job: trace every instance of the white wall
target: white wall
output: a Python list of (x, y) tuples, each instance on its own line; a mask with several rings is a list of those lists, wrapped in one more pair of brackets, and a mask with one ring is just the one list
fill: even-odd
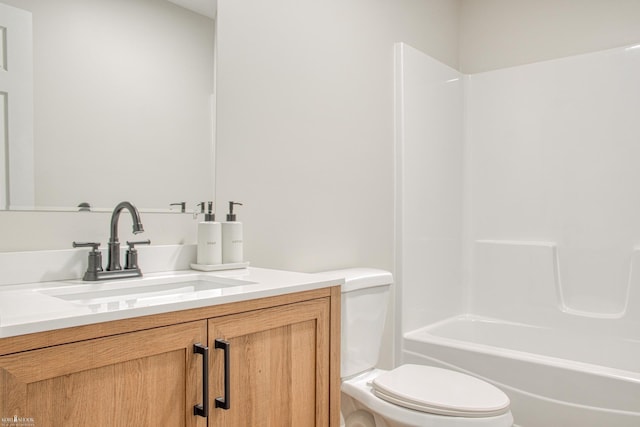
[(247, 257), (253, 264), (294, 270), (313, 271), (351, 266), (371, 266), (393, 270), (393, 43), (403, 39), (456, 66), (458, 1), (398, 1), (332, 0), (320, 2), (312, 0), (225, 0), (218, 3), (218, 89), (217, 180), (218, 206), (224, 206), (228, 200), (242, 201), (246, 205), (238, 210), (239, 217), (245, 224), (245, 249)]
[(460, 11), (460, 70), (466, 73), (473, 73), (589, 52), (627, 45), (640, 40), (640, 2), (636, 0), (462, 0)]
[(458, 314), (464, 310), (462, 247), (463, 205), (463, 115), (464, 75), (417, 50), (401, 43), (396, 49), (396, 216), (397, 222), (396, 245), (397, 249), (396, 280), (401, 298), (397, 308), (401, 314), (402, 325), (396, 331), (407, 332), (436, 321)]
[[(101, 242), (104, 248), (109, 238), (110, 212), (42, 212), (0, 211), (0, 252), (8, 252), (65, 249), (70, 249), (73, 241), (82, 241)], [(192, 244), (196, 242), (197, 221), (193, 219), (191, 214), (167, 213), (140, 213), (145, 230), (144, 234), (135, 235), (131, 233), (131, 218), (126, 211), (121, 215), (119, 224), (120, 241), (150, 239), (153, 245), (178, 244)]]

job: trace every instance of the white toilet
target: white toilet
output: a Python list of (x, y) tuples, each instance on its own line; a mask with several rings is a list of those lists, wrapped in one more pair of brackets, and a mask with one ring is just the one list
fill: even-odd
[(393, 280), (391, 273), (375, 269), (353, 268), (322, 273), (345, 278), (345, 283), (342, 287), (341, 368), (341, 412), (345, 427), (509, 427), (514, 424), (509, 408), (510, 402), (506, 394), (491, 384), (471, 376), (450, 370), (420, 365), (403, 365), (390, 371), (375, 369), (380, 349), (390, 286)]

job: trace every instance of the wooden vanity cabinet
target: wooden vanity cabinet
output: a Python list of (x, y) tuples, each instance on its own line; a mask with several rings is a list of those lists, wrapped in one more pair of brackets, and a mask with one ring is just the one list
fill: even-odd
[[(339, 426), (339, 331), (340, 295), (339, 286), (261, 299), (72, 328), (0, 339), (0, 384), (0, 418), (21, 417), (33, 421), (34, 426), (79, 426), (256, 427), (312, 427)], [(194, 352), (194, 344), (208, 345), (208, 419), (194, 414), (194, 405), (203, 405), (204, 355)]]
[(196, 404), (200, 391), (202, 362), (193, 356), (193, 344), (206, 342), (206, 321), (198, 321), (67, 344), (0, 357), (0, 417), (33, 418), (33, 425), (38, 427), (89, 426), (206, 426), (204, 419), (192, 416), (192, 407)]
[[(290, 305), (217, 318), (209, 320), (209, 348), (214, 349), (213, 364), (210, 374), (211, 390), (213, 394), (210, 398), (211, 412), (209, 425), (230, 427), (293, 426), (323, 427), (329, 425), (329, 307), (327, 299), (321, 299)], [(228, 388), (223, 384), (228, 376)], [(225, 410), (222, 401), (230, 407)], [(216, 347), (216, 340), (223, 343)]]

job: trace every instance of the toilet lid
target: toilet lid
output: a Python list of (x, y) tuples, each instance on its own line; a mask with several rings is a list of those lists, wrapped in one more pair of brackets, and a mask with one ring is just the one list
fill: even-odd
[(441, 415), (469, 417), (489, 417), (504, 414), (509, 410), (510, 401), (506, 394), (496, 387), (472, 376), (449, 370), (427, 366), (407, 364), (380, 375), (372, 381), (373, 393), (380, 398), (403, 407), (429, 413)]

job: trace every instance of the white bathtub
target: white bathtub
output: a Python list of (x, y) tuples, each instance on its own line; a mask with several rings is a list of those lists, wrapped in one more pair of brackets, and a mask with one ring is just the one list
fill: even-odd
[(480, 377), (498, 386), (510, 396), (516, 425), (524, 427), (640, 427), (640, 341), (617, 336), (588, 334), (555, 328), (539, 327), (470, 315), (448, 319), (405, 334), (403, 341), (403, 362), (425, 364), (450, 368)]

